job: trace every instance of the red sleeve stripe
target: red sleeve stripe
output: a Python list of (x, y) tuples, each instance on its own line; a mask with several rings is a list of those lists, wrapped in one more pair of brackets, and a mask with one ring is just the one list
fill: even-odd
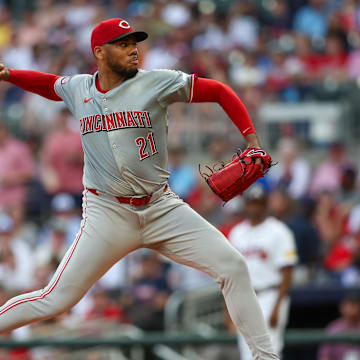
[(195, 74), (192, 74), (191, 77), (190, 92), (190, 97), (188, 103), (191, 103), (193, 99), (194, 87), (195, 78)]
[(253, 128), (249, 126), (249, 127), (244, 130), (241, 131), (243, 136), (245, 136), (249, 133), (251, 133), (253, 129), (251, 129)]

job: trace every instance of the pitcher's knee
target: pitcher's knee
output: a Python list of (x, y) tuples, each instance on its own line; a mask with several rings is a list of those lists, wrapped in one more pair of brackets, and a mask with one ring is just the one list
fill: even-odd
[(43, 311), (44, 312), (43, 316), (46, 317), (53, 317), (61, 314), (70, 309), (75, 303), (66, 293), (64, 294), (51, 294), (43, 299), (43, 304), (45, 305)]
[(249, 281), (249, 274), (247, 265), (245, 260), (243, 256), (239, 253), (235, 253), (222, 264), (221, 272), (220, 274), (222, 285), (223, 287), (224, 282), (243, 281)]
[(61, 314), (66, 311), (66, 307), (56, 299), (47, 299), (45, 303), (45, 306), (43, 310), (43, 317), (54, 317)]

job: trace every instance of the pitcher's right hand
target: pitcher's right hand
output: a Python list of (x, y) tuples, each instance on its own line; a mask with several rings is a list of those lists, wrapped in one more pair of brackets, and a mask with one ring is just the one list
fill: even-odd
[(5, 79), (5, 81), (9, 79), (10, 75), (10, 71), (9, 70), (4, 64), (0, 62), (0, 81), (2, 80), (4, 81)]

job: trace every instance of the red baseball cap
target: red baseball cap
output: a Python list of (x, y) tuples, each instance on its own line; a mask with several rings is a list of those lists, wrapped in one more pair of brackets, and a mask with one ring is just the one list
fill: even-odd
[(127, 21), (120, 18), (113, 18), (101, 22), (93, 29), (91, 37), (91, 46), (93, 53), (95, 47), (98, 46), (105, 45), (103, 44), (114, 42), (120, 39), (130, 35), (134, 35), (137, 42), (145, 40), (148, 36), (147, 32), (139, 31), (134, 31), (130, 25)]

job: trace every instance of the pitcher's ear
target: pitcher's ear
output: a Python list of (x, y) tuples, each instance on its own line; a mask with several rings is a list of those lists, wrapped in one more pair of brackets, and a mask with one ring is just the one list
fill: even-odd
[(105, 56), (105, 50), (103, 46), (96, 46), (94, 49), (94, 55), (97, 60), (103, 60)]

